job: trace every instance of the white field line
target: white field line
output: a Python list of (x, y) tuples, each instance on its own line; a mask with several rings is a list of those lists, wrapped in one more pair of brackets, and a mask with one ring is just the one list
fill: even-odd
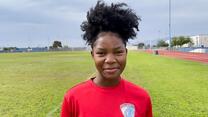
[[(48, 112), (46, 116), (47, 117), (52, 117), (52, 114), (56, 112), (59, 108), (61, 108), (62, 101), (60, 104), (53, 109)], [(94, 73), (93, 73), (86, 79), (89, 79), (95, 76), (96, 72)]]
[(61, 109), (61, 104), (57, 106), (53, 109), (47, 113), (46, 117), (52, 117), (52, 114), (56, 112), (60, 107)]

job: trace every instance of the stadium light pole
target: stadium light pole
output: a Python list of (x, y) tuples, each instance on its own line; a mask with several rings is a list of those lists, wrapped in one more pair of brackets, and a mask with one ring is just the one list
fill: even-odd
[(171, 0), (169, 0), (169, 42), (170, 40), (169, 44), (169, 48), (171, 48)]

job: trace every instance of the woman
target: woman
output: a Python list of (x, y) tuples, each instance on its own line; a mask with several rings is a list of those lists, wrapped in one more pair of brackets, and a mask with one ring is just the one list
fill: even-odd
[(128, 6), (124, 3), (112, 4), (109, 6), (104, 3), (105, 2), (98, 1), (95, 7), (90, 9), (87, 14), (87, 21), (84, 21), (81, 26), (82, 31), (84, 31), (83, 38), (87, 43), (92, 48), (91, 55), (94, 61), (97, 71), (97, 75), (89, 80), (84, 82), (77, 85), (72, 88), (65, 94), (61, 112), (61, 117), (152, 117), (152, 107), (150, 98), (148, 94), (145, 90), (140, 87), (133, 84), (125, 80), (120, 76), (124, 69), (126, 64), (127, 54), (126, 44), (128, 39), (136, 37), (136, 31), (138, 31), (138, 27), (140, 19), (130, 8), (124, 8)]

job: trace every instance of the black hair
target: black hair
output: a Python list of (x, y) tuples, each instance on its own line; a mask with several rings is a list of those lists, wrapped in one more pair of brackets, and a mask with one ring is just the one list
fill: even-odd
[(138, 26), (141, 19), (134, 13), (132, 9), (128, 8), (127, 4), (123, 3), (112, 4), (110, 5), (109, 6), (102, 1), (99, 0), (94, 8), (91, 8), (87, 13), (87, 21), (82, 22), (81, 26), (81, 30), (84, 31), (83, 38), (89, 46), (90, 44), (93, 49), (93, 45), (96, 40), (99, 33), (104, 32), (110, 32), (117, 33), (121, 38), (124, 44), (126, 45), (127, 42), (130, 37), (132, 39), (136, 37), (136, 31), (139, 31)]

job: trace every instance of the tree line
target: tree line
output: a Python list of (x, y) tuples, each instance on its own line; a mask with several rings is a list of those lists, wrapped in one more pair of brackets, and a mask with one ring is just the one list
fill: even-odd
[[(171, 45), (169, 46), (174, 47), (180, 47), (184, 45), (184, 44), (188, 44), (188, 46), (192, 46), (194, 44), (191, 39), (190, 37), (180, 36), (176, 37), (173, 37), (171, 40), (171, 44), (170, 42)], [(152, 46), (155, 47), (168, 47), (169, 45), (169, 43), (168, 43), (163, 40), (159, 40), (156, 45)], [(138, 46), (138, 48), (142, 48), (146, 45), (143, 43), (139, 43)]]
[[(62, 48), (63, 46), (62, 47), (62, 42), (60, 41), (54, 41), (52, 45), (50, 47), (49, 45), (49, 50), (58, 50)], [(3, 47), (1, 51), (4, 52), (15, 52), (19, 51), (19, 48), (15, 47)], [(31, 47), (27, 47), (27, 51), (31, 51), (32, 48)], [(68, 46), (66, 47), (65, 45), (64, 48), (68, 48)], [(46, 46), (45, 48), (47, 48)]]

